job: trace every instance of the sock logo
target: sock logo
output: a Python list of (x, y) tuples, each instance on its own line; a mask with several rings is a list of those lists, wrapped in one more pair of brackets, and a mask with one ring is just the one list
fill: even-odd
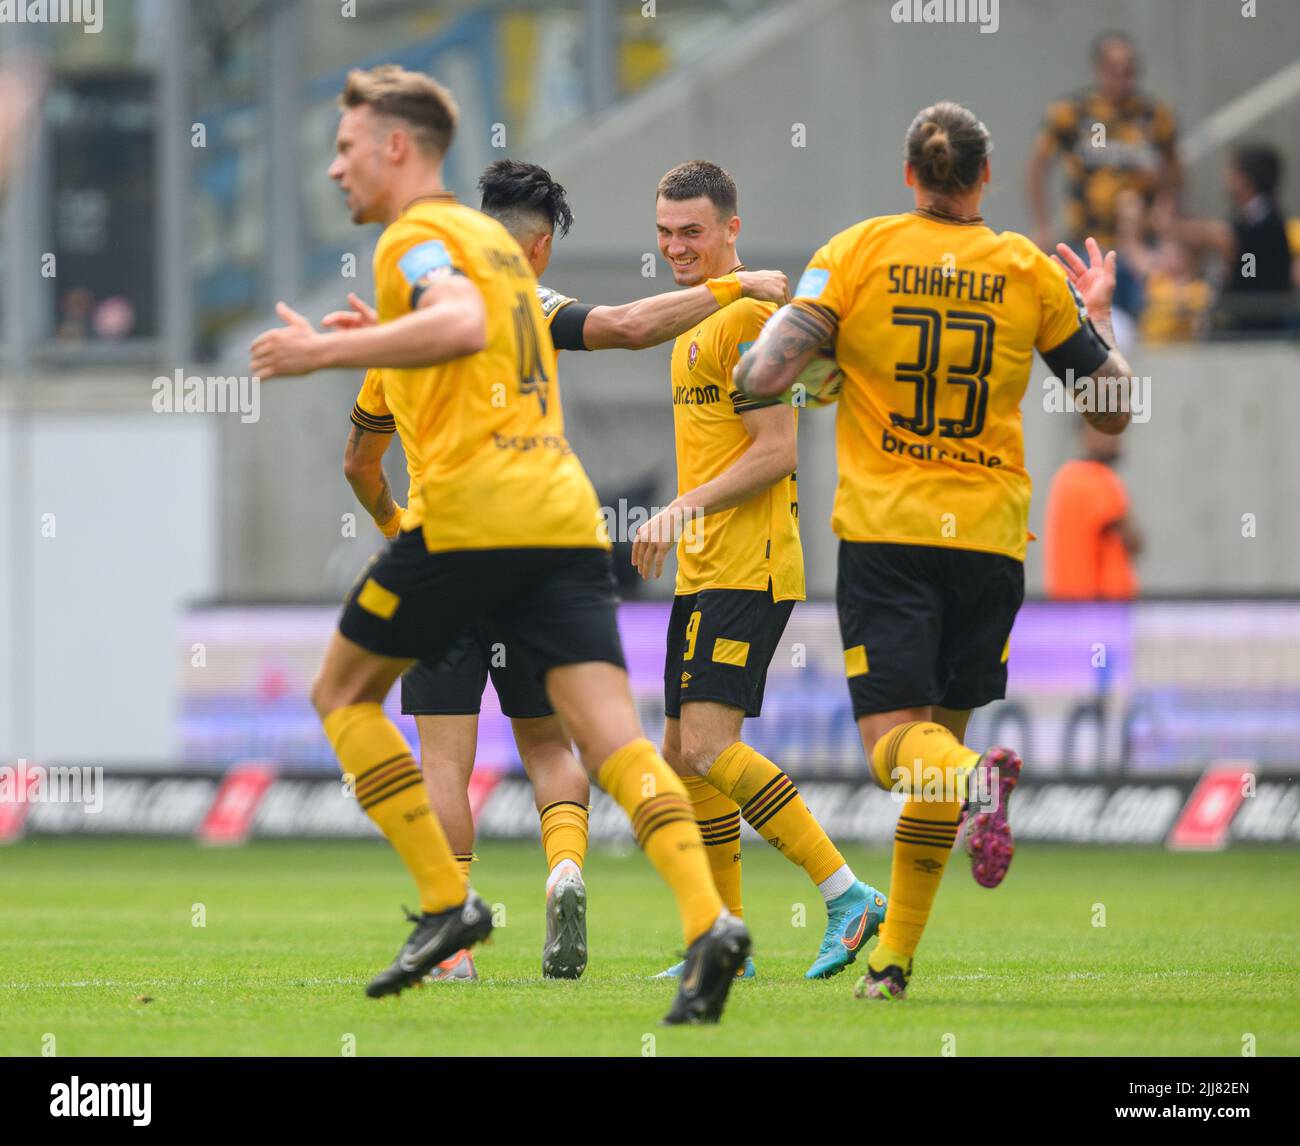
[(929, 857), (914, 860), (914, 869), (929, 874), (933, 874), (938, 871), (942, 871), (944, 865), (930, 858)]

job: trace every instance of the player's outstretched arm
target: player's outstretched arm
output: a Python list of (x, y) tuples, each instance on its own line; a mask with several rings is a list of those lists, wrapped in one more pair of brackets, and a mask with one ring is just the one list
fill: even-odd
[(737, 272), (685, 290), (675, 290), (619, 306), (596, 306), (587, 314), (582, 330), (583, 342), (589, 350), (616, 348), (637, 350), (651, 347), (683, 334), (722, 307), (742, 297), (781, 303), (788, 301), (788, 280), (782, 271), (759, 270)]
[(836, 321), (831, 313), (813, 304), (797, 301), (778, 310), (764, 326), (758, 339), (742, 358), (733, 375), (733, 383), (742, 393), (757, 399), (770, 399), (787, 392), (820, 347), (836, 335)]
[(345, 476), (358, 501), (371, 517), (385, 537), (394, 537), (399, 529), (403, 508), (394, 501), (388, 479), (383, 469), (382, 461), (394, 434), (368, 431), (353, 425), (345, 449), (343, 467)]
[(414, 368), (434, 365), (482, 351), (486, 343), (486, 308), (477, 286), (465, 275), (447, 275), (432, 281), (421, 295), (415, 310), (390, 322), (322, 333), (284, 303), (277, 304), (276, 313), (288, 325), (262, 333), (252, 344), (251, 359), (253, 372), (262, 379), (307, 374), (323, 369), (383, 367)]
[(730, 467), (709, 481), (680, 495), (666, 508), (639, 528), (633, 543), (632, 561), (644, 579), (661, 575), (666, 557), (682, 534), (686, 522), (737, 506), (795, 472), (798, 464), (796, 413), (785, 404), (743, 411), (740, 416), (752, 443)]

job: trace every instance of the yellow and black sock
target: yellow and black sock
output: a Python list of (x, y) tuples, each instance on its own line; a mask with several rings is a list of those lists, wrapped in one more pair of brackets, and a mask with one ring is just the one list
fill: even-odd
[(552, 872), (563, 860), (570, 860), (580, 871), (584, 863), (588, 840), (588, 809), (586, 805), (571, 801), (555, 801), (543, 808), (540, 813), (541, 834), (548, 872)]
[(911, 796), (904, 804), (895, 833), (887, 915), (881, 930), (879, 947), (872, 955), (870, 965), (878, 971), (893, 962), (907, 971), (931, 912), (936, 894), (960, 827), (962, 811), (962, 802), (934, 802)]
[(466, 882), (457, 866), (443, 829), (430, 807), (421, 772), (399, 730), (384, 714), (380, 704), (366, 703), (339, 708), (324, 718), (324, 729), (345, 774), (354, 777), (356, 800), (398, 853), (416, 883), (423, 911), (440, 912), (465, 901)]
[(715, 885), (727, 910), (738, 918), (743, 916), (740, 832), (740, 809), (736, 802), (716, 789), (705, 779), (695, 776), (683, 777), (683, 782), (699, 827)]
[(803, 868), (815, 884), (820, 884), (846, 865), (843, 857), (818, 823), (788, 776), (775, 764), (744, 743), (736, 742), (720, 754), (708, 771), (708, 782), (737, 803), (746, 822), (790, 860)]
[(690, 944), (710, 927), (724, 909), (709, 870), (699, 830), (683, 785), (650, 742), (643, 739), (629, 743), (609, 757), (599, 768), (598, 780), (603, 788), (628, 814), (636, 840), (676, 898), (686, 944)]
[(472, 851), (463, 853), (453, 853), (453, 858), (467, 885), (470, 880), (470, 873), (472, 862), (478, 858)]
[(897, 725), (877, 740), (871, 755), (871, 764), (877, 783), (887, 790), (896, 789), (908, 795), (924, 795), (930, 801), (965, 800), (967, 777), (981, 755), (962, 744), (949, 729), (939, 723), (918, 721)]

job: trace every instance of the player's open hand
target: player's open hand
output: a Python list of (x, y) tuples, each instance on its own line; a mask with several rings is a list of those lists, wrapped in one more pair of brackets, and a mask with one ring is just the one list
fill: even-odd
[(378, 325), (378, 315), (376, 310), (354, 293), (349, 293), (347, 297), (350, 309), (330, 312), (322, 320), (322, 327), (331, 330), (353, 330)]
[(1117, 256), (1114, 250), (1103, 255), (1097, 242), (1090, 236), (1084, 241), (1089, 260), (1087, 265), (1066, 243), (1057, 243), (1056, 253), (1050, 257), (1065, 269), (1068, 279), (1083, 298), (1090, 315), (1095, 316), (1108, 313), (1115, 288)]
[(266, 331), (255, 339), (251, 348), (251, 367), (254, 375), (263, 380), (276, 377), (303, 375), (319, 369), (321, 365), (322, 337), (305, 317), (295, 311), (282, 301), (276, 305), (276, 314), (288, 325)]
[(739, 271), (735, 273), (742, 289), (742, 297), (752, 298), (761, 301), (772, 302), (782, 305), (790, 301), (788, 278), (783, 272), (774, 270), (759, 270), (757, 271)]
[(632, 562), (644, 580), (661, 576), (669, 552), (674, 549), (682, 531), (685, 514), (684, 510), (676, 506), (669, 506), (640, 526), (635, 535), (632, 551)]

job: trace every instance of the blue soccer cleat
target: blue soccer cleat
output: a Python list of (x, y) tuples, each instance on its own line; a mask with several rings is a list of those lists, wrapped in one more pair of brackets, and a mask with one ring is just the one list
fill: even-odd
[[(756, 971), (752, 956), (747, 955), (741, 968), (736, 975), (736, 979), (753, 979), (756, 975)], [(684, 960), (652, 977), (654, 979), (676, 979), (681, 977), (685, 964)]]
[(854, 962), (858, 954), (884, 921), (887, 907), (885, 895), (859, 880), (846, 891), (828, 903), (828, 922), (817, 957), (804, 976), (808, 979), (824, 979), (835, 975)]

